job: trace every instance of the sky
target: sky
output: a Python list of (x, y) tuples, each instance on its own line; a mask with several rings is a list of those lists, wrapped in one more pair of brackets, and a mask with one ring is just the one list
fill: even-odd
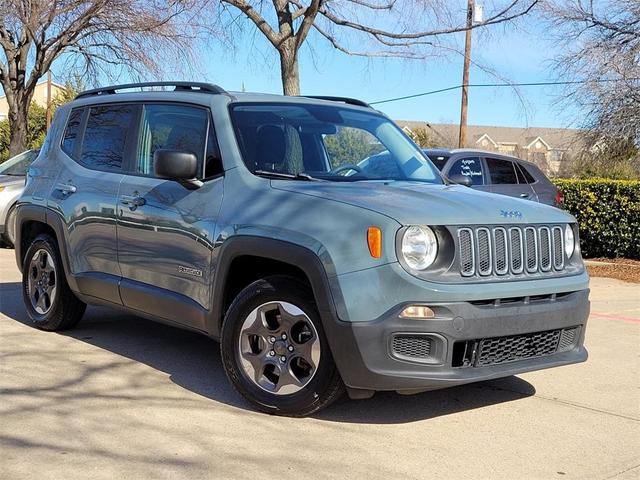
[[(463, 56), (454, 54), (441, 59), (413, 60), (391, 59), (369, 59), (348, 56), (332, 49), (324, 39), (310, 35), (307, 46), (302, 49), (300, 59), (301, 93), (311, 95), (329, 95), (353, 97), (371, 102), (461, 85)], [(502, 78), (512, 82), (536, 82), (553, 80), (550, 61), (558, 52), (538, 18), (532, 15), (516, 29), (499, 25), (491, 27), (490, 33), (474, 32), (472, 61), (491, 68)], [(199, 61), (195, 71), (171, 78), (216, 83), (228, 90), (242, 90), (270, 93), (282, 93), (278, 60), (274, 50), (261, 35), (247, 33), (234, 37), (234, 50), (212, 40), (205, 48), (199, 48)], [(471, 88), (469, 96), (468, 124), (522, 127), (579, 127), (580, 111), (558, 102), (562, 87), (533, 87), (521, 87), (517, 92), (512, 88)], [(395, 120), (415, 120), (433, 123), (459, 123), (461, 91), (457, 90), (405, 100), (374, 105)], [(470, 83), (500, 83), (500, 79), (486, 73), (476, 66), (471, 66)], [(464, 36), (460, 33), (457, 40), (462, 46)], [(244, 32), (254, 31), (249, 25)]]
[[(327, 47), (321, 39), (312, 39), (314, 56), (307, 47), (300, 55), (301, 94), (348, 96), (371, 102), (451, 87), (462, 83), (462, 56), (457, 55), (442, 59), (430, 60), (366, 59), (348, 56)], [(468, 124), (522, 127), (578, 127), (580, 120), (580, 111), (558, 104), (562, 87), (520, 87), (517, 93), (513, 88), (470, 88)], [(524, 27), (514, 31), (498, 26), (491, 36), (475, 34), (472, 61), (491, 67), (499, 76), (512, 82), (533, 82), (553, 80), (550, 61), (557, 52), (552, 44), (545, 39), (545, 28), (534, 20)], [(196, 75), (199, 79), (216, 83), (229, 90), (242, 90), (270, 93), (282, 93), (277, 55), (256, 35), (253, 39), (244, 39), (233, 52), (213, 44), (205, 53), (203, 71)], [(378, 104), (374, 106), (396, 120), (416, 120), (434, 123), (459, 123), (461, 91), (457, 90), (405, 100)], [(486, 73), (480, 68), (471, 66), (470, 83), (501, 83), (500, 79)]]

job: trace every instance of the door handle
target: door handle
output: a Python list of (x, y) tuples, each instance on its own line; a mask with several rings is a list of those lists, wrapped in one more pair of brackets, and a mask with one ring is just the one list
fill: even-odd
[(137, 195), (132, 196), (126, 195), (122, 195), (120, 199), (121, 203), (128, 206), (131, 210), (135, 210), (137, 207), (145, 205), (146, 202), (144, 198)]
[(55, 189), (59, 191), (64, 195), (66, 196), (74, 193), (77, 191), (77, 187), (73, 185), (69, 184), (58, 183), (55, 188)]
[(521, 192), (520, 197), (525, 198), (529, 198), (530, 196), (530, 194), (526, 193), (522, 193)]

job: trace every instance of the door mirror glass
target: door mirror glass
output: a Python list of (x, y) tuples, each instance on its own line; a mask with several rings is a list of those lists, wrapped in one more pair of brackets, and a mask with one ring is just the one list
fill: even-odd
[(179, 180), (191, 180), (196, 178), (198, 170), (198, 160), (195, 154), (185, 151), (163, 149), (159, 149), (154, 152), (154, 174), (159, 178)]
[(471, 187), (473, 185), (473, 181), (470, 176), (465, 175), (461, 174), (454, 174), (449, 177), (449, 178), (452, 182), (458, 184), (463, 185), (467, 187)]

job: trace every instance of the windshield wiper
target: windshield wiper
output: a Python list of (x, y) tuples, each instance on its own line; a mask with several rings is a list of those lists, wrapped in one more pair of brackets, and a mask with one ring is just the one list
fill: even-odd
[(279, 178), (296, 180), (315, 181), (319, 180), (306, 173), (302, 172), (297, 174), (291, 174), (271, 171), (259, 170), (255, 170), (253, 174), (260, 175), (269, 176)]

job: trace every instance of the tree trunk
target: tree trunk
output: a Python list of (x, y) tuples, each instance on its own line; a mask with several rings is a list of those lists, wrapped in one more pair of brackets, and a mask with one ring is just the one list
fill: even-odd
[(287, 42), (282, 44), (279, 50), (280, 59), (281, 75), (284, 95), (289, 95), (291, 96), (300, 95), (299, 67), (298, 62), (298, 52), (292, 42)]
[(9, 115), (10, 134), (9, 153), (11, 157), (27, 150), (28, 107), (29, 102), (22, 99), (14, 102), (14, 105), (9, 105)]

